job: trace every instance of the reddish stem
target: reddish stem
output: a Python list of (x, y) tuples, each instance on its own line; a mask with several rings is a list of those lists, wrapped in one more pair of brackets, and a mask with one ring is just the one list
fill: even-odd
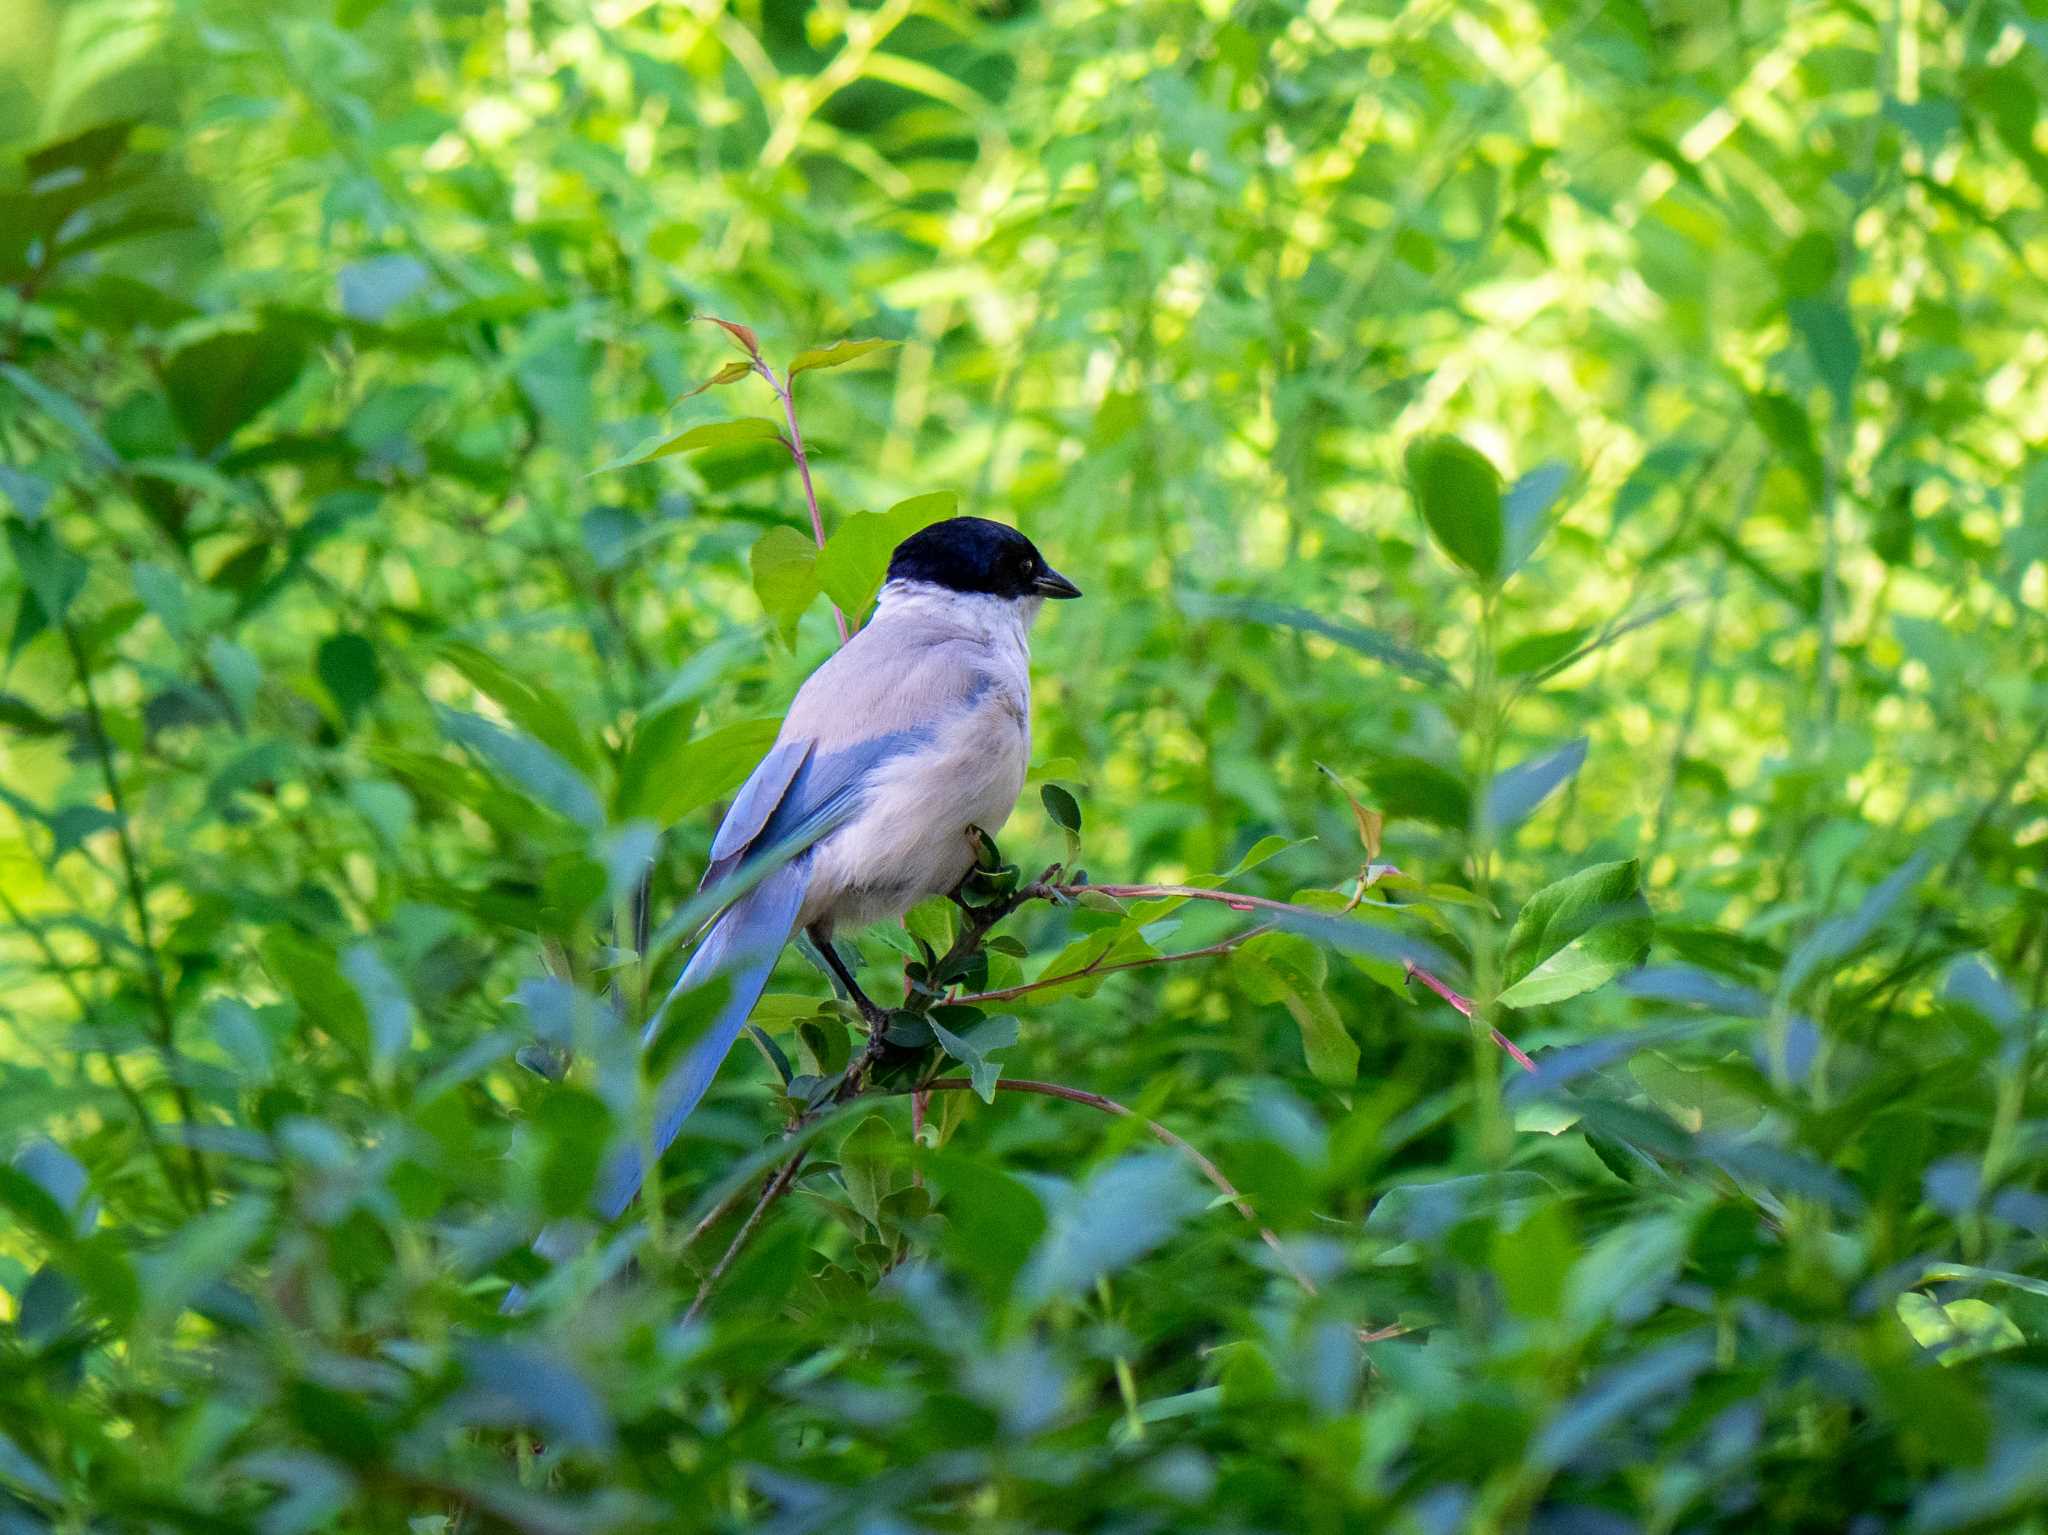
[[(1051, 888), (1068, 899), (1090, 890), (1118, 899), (1182, 898), (1215, 901), (1240, 911), (1267, 910), (1294, 915), (1323, 916), (1327, 915), (1284, 902), (1232, 892), (1184, 885), (1066, 885)], [(1423, 967), (1407, 961), (1404, 972), (1417, 979), (1468, 1018), (1473, 1017), (1473, 1003)], [(1498, 1028), (1490, 1028), (1491, 1039), (1526, 1071), (1537, 1070), (1533, 1060)], [(1101, 968), (1104, 972), (1225, 951), (1226, 944), (1203, 950)], [(1069, 976), (979, 997), (961, 998), (963, 1002), (1006, 999), (1023, 991), (1073, 978)], [(1076, 976), (1092, 973), (1083, 969)]]
[[(770, 385), (782, 404), (789, 434), (785, 442), (798, 468), (817, 546), (822, 550), (827, 542), (821, 514), (793, 401), (793, 386), (778, 379), (757, 352), (753, 358), (755, 368)], [(847, 620), (835, 603), (832, 609), (840, 640), (843, 645), (849, 637)]]

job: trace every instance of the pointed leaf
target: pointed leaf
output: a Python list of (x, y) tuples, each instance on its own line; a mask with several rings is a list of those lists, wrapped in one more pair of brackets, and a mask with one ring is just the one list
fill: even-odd
[(1789, 997), (1816, 974), (1832, 968), (1868, 940), (1900, 901), (1922, 878), (1930, 860), (1924, 849), (1871, 891), (1854, 913), (1824, 921), (1790, 953), (1780, 980), (1780, 994)]
[(688, 732), (693, 719), (688, 709), (674, 708), (642, 720), (636, 728), (621, 771), (617, 802), (620, 819), (643, 818), (665, 828), (740, 785), (772, 744), (781, 726), (778, 718), (739, 720), (693, 738)]
[(587, 774), (594, 774), (599, 766), (587, 734), (563, 698), (533, 677), (519, 672), (476, 646), (450, 641), (439, 646), (439, 653), (475, 687), (498, 704), (512, 721)]
[(446, 735), (477, 754), (496, 773), (525, 792), (532, 800), (593, 831), (605, 824), (602, 806), (586, 780), (563, 758), (525, 733), (500, 727), (476, 715), (443, 707), (435, 709)]
[(1375, 862), (1380, 858), (1384, 816), (1380, 811), (1367, 809), (1338, 775), (1326, 765), (1318, 763), (1317, 767), (1336, 785), (1345, 798), (1353, 814), (1368, 860)]
[(1082, 814), (1078, 803), (1072, 793), (1058, 785), (1049, 783), (1042, 786), (1041, 793), (1042, 802), (1050, 818), (1066, 832), (1078, 835), (1082, 828)]
[(769, 528), (755, 544), (748, 557), (755, 590), (766, 614), (786, 642), (793, 638), (799, 619), (820, 592), (820, 551), (808, 536), (785, 524)]
[(844, 1138), (839, 1152), (841, 1178), (854, 1208), (871, 1224), (880, 1225), (880, 1205), (896, 1186), (895, 1173), (903, 1157), (889, 1121), (880, 1114), (870, 1114)]
[(1578, 772), (1585, 760), (1589, 744), (1587, 738), (1580, 737), (1545, 754), (1527, 760), (1497, 774), (1486, 795), (1486, 814), (1491, 825), (1500, 832), (1518, 825), (1550, 795)]
[(921, 529), (952, 516), (958, 504), (957, 492), (939, 491), (908, 498), (879, 513), (864, 512), (845, 518), (817, 558), (818, 580), (832, 601), (848, 615), (859, 616), (873, 602), (885, 579), (887, 567), (897, 545)]
[(713, 388), (735, 382), (748, 376), (754, 371), (750, 363), (743, 361), (733, 361), (725, 364), (711, 377), (695, 388), (678, 397), (674, 403), (679, 403)]
[(758, 418), (738, 418), (699, 424), (648, 447), (644, 445), (590, 472), (599, 474), (640, 465), (694, 450), (780, 440), (779, 431), (772, 422)]
[(789, 364), (786, 376), (792, 381), (800, 372), (837, 367), (873, 353), (900, 345), (898, 341), (881, 339), (844, 339), (822, 347), (809, 348), (799, 353)]
[(1569, 472), (1565, 465), (1554, 460), (1545, 462), (1521, 477), (1508, 490), (1503, 502), (1507, 574), (1517, 570), (1535, 552), (1548, 528), (1547, 515), (1568, 481)]
[(1439, 661), (1378, 631), (1357, 626), (1334, 623), (1304, 609), (1261, 600), (1187, 592), (1177, 598), (1182, 609), (1192, 618), (1224, 618), (1291, 628), (1315, 634), (1430, 683), (1449, 683), (1450, 671)]
[(1833, 300), (1793, 299), (1788, 305), (1789, 316), (1805, 342), (1816, 372), (1832, 395), (1838, 412), (1846, 414), (1852, 405), (1855, 381), (1861, 364), (1861, 344), (1847, 310)]
[(1525, 904), (1512, 929), (1506, 953), (1505, 978), (1509, 984), (1499, 1000), (1514, 1008), (1559, 1001), (1590, 989), (1637, 965), (1647, 950), (1651, 932), (1649, 909), (1641, 891), (1639, 864), (1634, 859), (1591, 866), (1540, 890)]
[(751, 359), (759, 359), (760, 354), (756, 334), (750, 327), (710, 315), (703, 315), (698, 317), (723, 329), (740, 349)]
[(180, 427), (199, 455), (208, 456), (289, 389), (305, 366), (306, 352), (294, 338), (271, 331), (224, 331), (189, 344), (172, 356), (163, 369), (165, 393)]
[(1267, 934), (1238, 950), (1233, 960), (1241, 982), (1254, 1000), (1283, 1004), (1301, 1032), (1306, 1062), (1315, 1079), (1333, 1087), (1347, 1088), (1356, 1080), (1360, 1052), (1325, 990), (1327, 962), (1315, 945), (1291, 934)]

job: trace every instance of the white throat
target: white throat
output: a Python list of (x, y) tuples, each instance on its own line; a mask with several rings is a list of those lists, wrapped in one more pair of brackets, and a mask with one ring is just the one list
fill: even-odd
[(1010, 599), (989, 594), (960, 592), (930, 583), (897, 579), (887, 582), (880, 593), (877, 614), (878, 618), (920, 620), (963, 629), (988, 640), (1025, 646), (1030, 628), (1045, 600), (1035, 595)]

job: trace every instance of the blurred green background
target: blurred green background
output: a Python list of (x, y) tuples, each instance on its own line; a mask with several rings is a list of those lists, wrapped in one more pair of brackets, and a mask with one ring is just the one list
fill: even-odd
[[(1941, 1530), (2048, 1526), (2048, 1127), (2032, 1094), (2048, 965), (2048, 219), (2048, 9), (2037, 0), (997, 3), (0, 0), (0, 802), (0, 1532), (523, 1530)], [(1542, 1069), (1531, 1082), (1398, 966), (1287, 937), (1018, 996), (1002, 1073), (1108, 1095), (1186, 1136), (1243, 1190), (1287, 1260), (1136, 1122), (1025, 1094), (939, 1094), (919, 1140), (901, 1098), (827, 1124), (792, 1195), (734, 1242), (741, 1209), (691, 1230), (782, 1144), (777, 1070), (826, 1075), (847, 1039), (823, 978), (793, 955), (661, 1184), (610, 1240), (550, 1279), (526, 1241), (585, 1200), (601, 1147), (643, 1102), (629, 1037), (676, 961), (634, 940), (636, 890), (657, 932), (694, 890), (718, 811), (835, 635), (790, 454), (767, 438), (631, 462), (698, 423), (781, 412), (758, 377), (681, 398), (738, 355), (704, 314), (752, 325), (770, 362), (848, 336), (901, 343), (794, 385), (827, 530), (933, 491), (1025, 529), (1089, 594), (1039, 624), (1034, 780), (1002, 847), (1028, 873), (1071, 852), (1039, 789), (1078, 799), (1078, 859), (1097, 883), (1204, 879), (1332, 910), (1370, 859), (1403, 871), (1343, 921), (1380, 944), (1418, 939)], [(1035, 905), (1006, 926), (988, 988), (1226, 941), (1251, 919), (1210, 907), (1119, 914)], [(867, 936), (869, 985), (886, 994), (915, 937)], [(1544, 1000), (1507, 984), (1553, 951), (1576, 978)], [(736, 1256), (701, 1317), (682, 1315), (728, 1244)], [(508, 1280), (541, 1285), (526, 1314), (495, 1314)], [(1343, 789), (1385, 816), (1369, 850)]]

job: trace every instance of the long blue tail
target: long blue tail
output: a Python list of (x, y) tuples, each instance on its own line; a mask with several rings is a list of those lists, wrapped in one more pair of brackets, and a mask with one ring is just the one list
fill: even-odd
[[(810, 858), (803, 856), (774, 871), (727, 909), (706, 935), (646, 1032), (650, 1042), (674, 998), (718, 974), (728, 978), (730, 989), (717, 1017), (663, 1082), (657, 1094), (650, 1152), (658, 1159), (679, 1134), (681, 1126), (707, 1092), (730, 1049), (745, 1024), (792, 932), (809, 882)], [(599, 1178), (594, 1207), (606, 1222), (617, 1218), (637, 1194), (643, 1178), (642, 1146), (623, 1146), (608, 1161)]]

